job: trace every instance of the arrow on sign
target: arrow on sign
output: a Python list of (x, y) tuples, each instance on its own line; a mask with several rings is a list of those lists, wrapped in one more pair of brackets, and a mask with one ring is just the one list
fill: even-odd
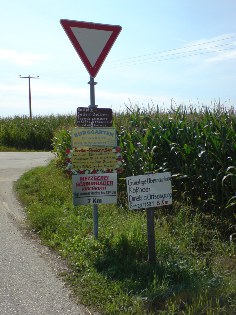
[(76, 21), (63, 19), (59, 21), (81, 59), (90, 75), (93, 79), (97, 74), (101, 66), (109, 52), (112, 46), (119, 34), (121, 30), (121, 26), (115, 25), (110, 25)]

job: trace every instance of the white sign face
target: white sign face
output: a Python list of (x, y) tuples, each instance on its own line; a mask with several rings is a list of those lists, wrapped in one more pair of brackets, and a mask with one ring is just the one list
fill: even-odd
[(164, 173), (151, 174), (128, 177), (126, 178), (128, 197), (129, 209), (139, 209), (155, 207), (159, 207), (164, 205), (168, 205), (172, 204), (172, 197), (171, 176), (171, 172), (166, 172)]
[(86, 55), (91, 65), (94, 66), (96, 62), (101, 54), (111, 35), (112, 35), (112, 31), (101, 30), (82, 28), (75, 27), (71, 27), (71, 29), (76, 39), (77, 39)]
[(85, 175), (87, 174), (72, 175), (73, 201), (74, 205), (101, 204), (113, 204), (117, 203), (117, 173), (105, 173), (103, 174), (91, 174)]

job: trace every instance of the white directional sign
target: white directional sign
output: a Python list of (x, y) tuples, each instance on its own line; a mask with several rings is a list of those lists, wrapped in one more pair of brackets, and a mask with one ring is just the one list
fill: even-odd
[(89, 73), (93, 77), (95, 77), (109, 52), (113, 44), (121, 31), (121, 27), (117, 25), (111, 25), (92, 23), (86, 22), (74, 21), (62, 19), (60, 22), (70, 40), (81, 59)]
[(168, 205), (172, 204), (172, 197), (171, 176), (171, 172), (163, 172), (165, 173), (148, 174), (128, 177), (126, 178), (127, 188), (129, 207), (131, 209), (139, 209), (157, 207)]

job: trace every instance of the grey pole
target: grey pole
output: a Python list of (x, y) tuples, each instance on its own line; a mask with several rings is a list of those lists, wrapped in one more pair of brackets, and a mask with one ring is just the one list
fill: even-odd
[(97, 106), (95, 104), (95, 84), (96, 86), (97, 82), (95, 82), (93, 77), (90, 76), (90, 81), (87, 83), (90, 84), (90, 106), (88, 107), (92, 108), (96, 108)]
[(40, 76), (35, 77), (28, 75), (30, 76), (26, 76), (24, 77), (20, 75), (20, 78), (27, 78), (29, 83), (29, 107), (30, 119), (32, 119), (32, 114), (31, 99), (31, 88), (30, 81), (33, 77), (33, 79), (38, 79), (39, 77)]
[[(90, 77), (90, 81), (87, 83), (90, 84), (90, 104), (89, 108), (96, 108), (97, 106), (95, 104), (95, 84), (96, 86), (97, 82), (95, 82), (93, 77), (91, 75)], [(93, 225), (94, 223), (93, 230), (94, 236), (97, 240), (98, 238), (98, 206), (97, 204), (93, 204)]]
[(28, 77), (29, 81), (29, 105), (30, 119), (32, 119), (32, 114), (31, 99), (31, 92), (30, 79), (31, 77), (30, 76)]
[(150, 264), (154, 264), (156, 263), (156, 259), (155, 242), (155, 235), (154, 216), (155, 208), (150, 208), (146, 210), (147, 214), (147, 227), (148, 245), (148, 259)]

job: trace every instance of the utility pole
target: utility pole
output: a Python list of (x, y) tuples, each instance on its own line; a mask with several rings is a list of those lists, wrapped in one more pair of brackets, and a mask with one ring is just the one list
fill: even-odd
[(29, 85), (29, 105), (30, 119), (32, 119), (32, 115), (31, 100), (31, 89), (30, 80), (33, 79), (38, 79), (39, 77), (40, 76), (35, 77), (28, 75), (29, 76), (24, 76), (24, 77), (20, 75), (20, 78), (24, 78), (28, 79)]

